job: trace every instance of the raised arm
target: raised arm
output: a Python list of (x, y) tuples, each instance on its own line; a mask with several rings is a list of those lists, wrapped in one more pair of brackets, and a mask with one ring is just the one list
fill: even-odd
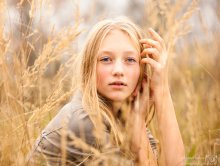
[(177, 165), (184, 165), (185, 158), (185, 154), (184, 147), (182, 139), (177, 121), (173, 104), (169, 88), (168, 79), (168, 70), (167, 61), (168, 57), (166, 47), (164, 42), (162, 38), (153, 29), (149, 29), (149, 31), (151, 38), (146, 39), (142, 39), (140, 42), (146, 46), (141, 55), (145, 57), (140, 62), (148, 64), (152, 67), (152, 74), (150, 80), (150, 85), (151, 93), (155, 108), (159, 131), (162, 154), (163, 158), (164, 156), (164, 161), (160, 161), (160, 163), (163, 162), (163, 165), (170, 165), (168, 166)]

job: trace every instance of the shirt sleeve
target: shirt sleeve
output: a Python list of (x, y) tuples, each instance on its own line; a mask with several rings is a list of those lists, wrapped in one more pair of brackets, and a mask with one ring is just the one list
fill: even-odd
[(32, 163), (31, 165), (38, 163), (44, 163), (46, 162), (50, 165), (62, 165), (64, 161), (66, 165), (76, 165), (85, 160), (91, 158), (92, 154), (89, 150), (81, 149), (73, 144), (76, 138), (80, 139), (82, 144), (91, 147), (95, 147), (95, 139), (92, 133), (93, 127), (92, 123), (86, 114), (82, 110), (74, 111), (74, 115), (70, 118), (65, 127), (61, 126), (58, 128), (48, 131), (46, 127), (36, 141), (32, 150), (28, 156), (28, 163)]
[(148, 137), (151, 147), (152, 150), (156, 158), (157, 160), (159, 156), (158, 150), (158, 147), (159, 141), (155, 139), (150, 130), (150, 129), (147, 128), (146, 131)]

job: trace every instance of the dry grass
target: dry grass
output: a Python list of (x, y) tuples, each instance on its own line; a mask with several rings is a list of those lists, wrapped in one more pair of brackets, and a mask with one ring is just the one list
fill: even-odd
[[(36, 8), (34, 3), (20, 3), (20, 9), (23, 9), (24, 5), (29, 5), (30, 12), (28, 21), (19, 23), (19, 44), (16, 48), (13, 46), (15, 35), (12, 31), (8, 36), (4, 36), (4, 13), (7, 9), (4, 2), (0, 2), (0, 75), (0, 165), (24, 165), (24, 160), (34, 141), (44, 127), (64, 103), (66, 103), (74, 90), (71, 85), (75, 81), (74, 72), (70, 69), (74, 65), (77, 52), (72, 46), (77, 37), (80, 33), (79, 28), (79, 20), (73, 27), (65, 28), (59, 33), (55, 34), (51, 30), (51, 35), (46, 38), (38, 28), (33, 25), (34, 12)], [(157, 29), (164, 38), (167, 43), (170, 54), (169, 60), (170, 66), (170, 83), (177, 116), (188, 158), (198, 156), (204, 157), (208, 154), (219, 154), (219, 145), (217, 141), (219, 134), (220, 123), (218, 119), (220, 115), (220, 65), (218, 65), (220, 58), (219, 38), (220, 36), (219, 32), (212, 32), (207, 30), (201, 17), (200, 23), (203, 28), (203, 34), (210, 38), (208, 42), (199, 40), (195, 38), (190, 40), (190, 27), (188, 21), (193, 14), (199, 16), (200, 12), (197, 7), (197, 0), (190, 3), (187, 1), (179, 1), (172, 3), (168, 0), (155, 0), (146, 2), (145, 22), (143, 28), (150, 26)], [(114, 163), (115, 156), (109, 156), (107, 152), (102, 158), (107, 160), (107, 155), (110, 163)], [(181, 37), (185, 35), (177, 46), (177, 39)], [(64, 55), (68, 59), (63, 63)], [(77, 21), (80, 14), (76, 13)], [(97, 155), (100, 153), (94, 149)]]

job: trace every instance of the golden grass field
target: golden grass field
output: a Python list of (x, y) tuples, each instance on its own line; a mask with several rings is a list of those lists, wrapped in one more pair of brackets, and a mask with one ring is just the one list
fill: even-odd
[[(18, 2), (17, 7), (21, 13), (25, 8), (27, 17), (26, 22), (20, 22), (17, 32), (10, 31), (5, 35), (5, 17), (4, 13), (7, 13), (7, 8), (4, 1), (0, 3), (0, 141), (0, 165), (14, 165), (23, 166), (25, 163), (25, 158), (35, 140), (45, 126), (61, 107), (68, 102), (74, 89), (72, 87), (75, 81), (74, 74), (77, 65), (75, 60), (79, 50), (76, 49), (77, 38), (84, 31), (79, 27), (82, 21), (79, 11), (75, 9), (75, 25), (70, 27), (65, 27), (58, 33), (51, 31), (50, 36), (45, 36), (37, 26), (33, 26), (33, 20), (37, 9), (34, 3), (24, 1)], [(191, 2), (184, 0), (174, 3), (168, 0), (154, 0), (147, 3), (142, 26), (146, 31), (149, 26), (155, 28), (164, 38), (167, 44), (169, 55), (169, 77), (172, 96), (179, 124), (185, 147), (188, 165), (201, 165), (205, 160), (207, 156), (219, 155), (220, 153), (220, 111), (220, 31), (212, 31), (208, 29), (201, 15), (202, 10), (199, 9), (199, 2), (195, 0)], [(199, 18), (198, 26), (202, 28), (202, 35), (206, 40), (202, 40), (196, 37), (192, 37), (190, 19), (194, 16)], [(216, 7), (216, 13), (220, 21), (219, 7)], [(15, 37), (19, 41), (15, 47)], [(156, 134), (156, 128), (152, 127), (152, 131)], [(42, 0), (38, 0), (38, 4), (42, 3)], [(152, 123), (156, 123), (153, 119)]]

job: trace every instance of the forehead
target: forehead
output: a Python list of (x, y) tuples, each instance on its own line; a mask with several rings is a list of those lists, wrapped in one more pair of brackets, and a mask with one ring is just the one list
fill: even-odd
[[(111, 29), (104, 37), (100, 43), (99, 52), (105, 50), (116, 50), (133, 51), (138, 51), (138, 49), (137, 44), (135, 44), (134, 38), (133, 40), (132, 40), (128, 33), (122, 30), (118, 29)], [(137, 43), (137, 40), (136, 42)]]

